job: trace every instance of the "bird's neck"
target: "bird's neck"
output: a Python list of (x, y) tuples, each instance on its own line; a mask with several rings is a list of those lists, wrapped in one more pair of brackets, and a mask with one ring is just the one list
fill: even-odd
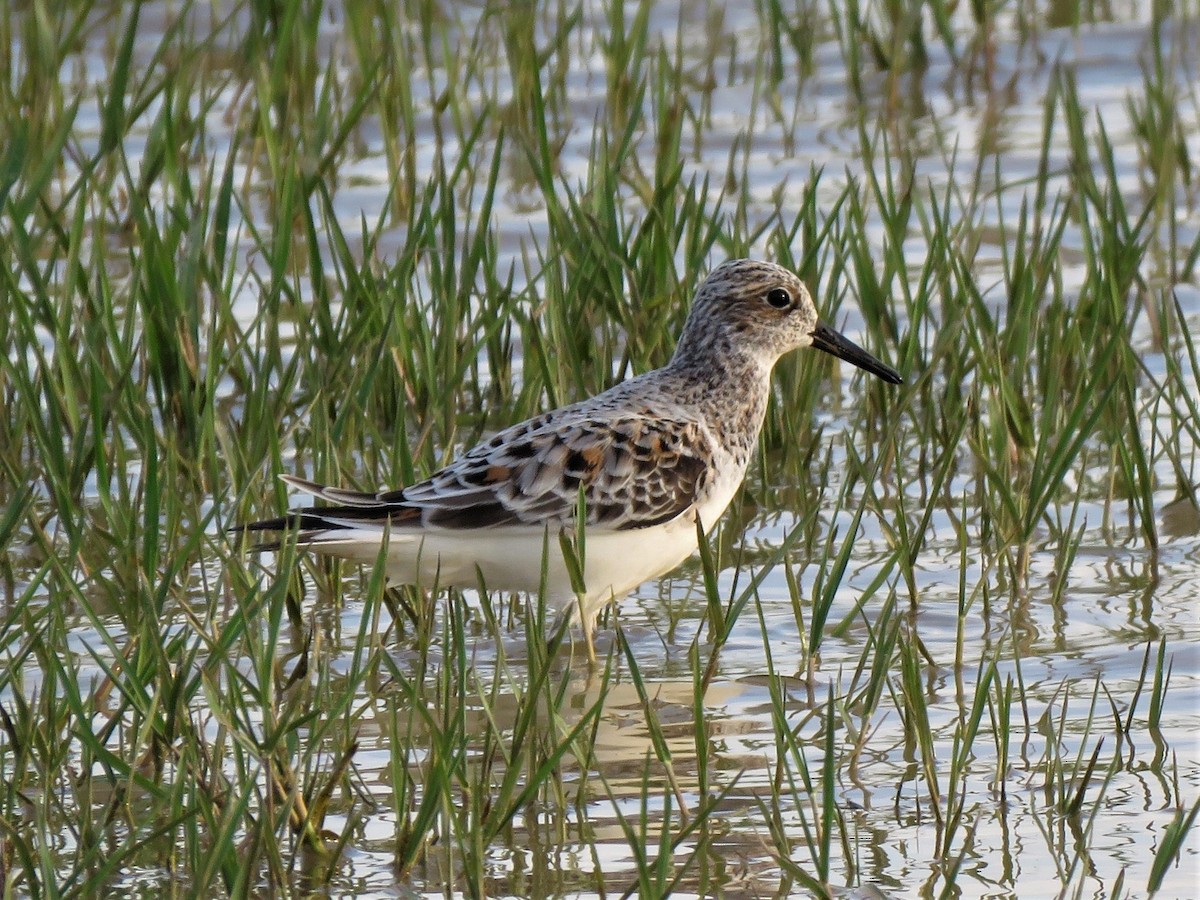
[(682, 342), (663, 373), (678, 384), (678, 394), (686, 403), (704, 411), (706, 420), (729, 450), (748, 456), (756, 442), (763, 422), (770, 391), (770, 377), (775, 359), (767, 360), (732, 341), (725, 341), (725, 346), (715, 346), (711, 341), (702, 348), (693, 348)]

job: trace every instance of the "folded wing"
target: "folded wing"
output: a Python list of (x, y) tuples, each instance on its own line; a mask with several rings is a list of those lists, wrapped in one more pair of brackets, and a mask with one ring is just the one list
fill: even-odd
[(566, 527), (573, 525), (582, 491), (588, 526), (616, 530), (644, 528), (670, 521), (694, 507), (712, 474), (707, 464), (711, 443), (699, 424), (683, 417), (622, 415), (604, 419), (572, 416), (570, 407), (506, 429), (424, 481), (402, 489), (371, 493), (334, 488), (286, 475), (287, 483), (331, 504), (294, 510), (289, 516), (243, 526), (241, 530), (272, 531), (300, 528), (302, 541), (316, 533), (371, 524), (430, 529), (476, 529), (501, 526)]

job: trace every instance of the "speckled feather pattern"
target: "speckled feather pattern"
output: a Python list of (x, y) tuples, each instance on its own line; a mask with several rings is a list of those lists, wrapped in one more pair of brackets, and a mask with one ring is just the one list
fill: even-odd
[(288, 483), (333, 505), (296, 509), (288, 516), (242, 527), (253, 532), (299, 528), (298, 542), (315, 551), (369, 561), (388, 540), (389, 575), (397, 580), (474, 587), (481, 573), (491, 589), (535, 590), (545, 547), (547, 534), (573, 530), (582, 492), (588, 544), (586, 597), (575, 597), (564, 566), (551, 564), (547, 594), (561, 603), (578, 599), (585, 625), (605, 603), (675, 566), (695, 549), (696, 519), (707, 532), (717, 521), (741, 484), (761, 427), (770, 390), (770, 371), (780, 355), (832, 335), (839, 345), (818, 344), (894, 382), (900, 377), (853, 345), (818, 325), (816, 310), (805, 287), (794, 274), (772, 263), (737, 259), (719, 266), (700, 286), (674, 356), (667, 366), (624, 382), (591, 399), (557, 409), (504, 429), (419, 484), (377, 493), (351, 492), (284, 475)]
[[(423, 528), (472, 529), (507, 526), (566, 527), (573, 525), (581, 489), (586, 509), (586, 526), (618, 530), (647, 527), (675, 518), (697, 502), (712, 479), (710, 466), (716, 447), (708, 428), (691, 413), (660, 397), (641, 395), (633, 407), (625, 397), (637, 382), (628, 382), (592, 400), (557, 410), (505, 429), (423, 482), (398, 490), (369, 495), (322, 488), (315, 484), (292, 482), (330, 502), (353, 506), (352, 518), (359, 522), (419, 523)], [(337, 510), (321, 510), (326, 515), (337, 515)]]

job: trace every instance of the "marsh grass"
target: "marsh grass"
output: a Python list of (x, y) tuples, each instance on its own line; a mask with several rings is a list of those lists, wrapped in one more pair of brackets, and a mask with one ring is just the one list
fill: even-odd
[[(758, 3), (673, 22), (650, 3), (497, 7), (247, 2), (224, 10), (31, 2), (0, 15), (5, 143), (0, 153), (0, 545), (0, 869), (6, 894), (81, 896), (146, 890), (206, 896), (411, 888), (472, 894), (833, 892), (867, 884), (937, 896), (1058, 883), (1064, 896), (1178, 889), (1195, 865), (1194, 672), (1176, 670), (1196, 637), (1158, 592), (1195, 578), (1200, 365), (1194, 336), (1200, 249), (1196, 72), (1184, 51), (1200, 10), (1153, 7), (1117, 123), (1095, 108), (1067, 60), (1033, 67), (1045, 91), (1031, 114), (1039, 135), (1013, 175), (993, 117), (960, 135), (905, 97), (934, 64), (950, 72), (959, 109), (1000, 103), (998, 48), (1035, 54), (1056, 28), (1103, 29), (1092, 4), (1076, 4), (1065, 21), (1037, 19), (1021, 4), (814, 4)], [(284, 508), (283, 470), (364, 488), (419, 479), (491, 430), (667, 361), (692, 288), (715, 260), (764, 253), (803, 274), (825, 315), (907, 375), (898, 391), (805, 353), (782, 362), (754, 474), (726, 522), (673, 582), (667, 622), (634, 603), (610, 615), (596, 668), (539, 603), (475, 591), (438, 599), (285, 547), (264, 565), (222, 529)], [(815, 83), (846, 94), (834, 131), (850, 155), (827, 166), (806, 142)], [(1107, 676), (1095, 635), (1075, 646), (1068, 620), (1099, 593), (1111, 617), (1103, 637), (1144, 660)], [(1113, 854), (1110, 826), (1142, 831), (1148, 818), (1157, 838), (1143, 860)], [(1086, 583), (1097, 551), (1132, 560), (1111, 585)], [(1049, 867), (1012, 859), (1008, 843), (1037, 840)], [(1151, 785), (1153, 814), (1129, 805), (1129, 782)], [(934, 834), (915, 852), (888, 834)], [(846, 67), (831, 83), (825, 47)]]

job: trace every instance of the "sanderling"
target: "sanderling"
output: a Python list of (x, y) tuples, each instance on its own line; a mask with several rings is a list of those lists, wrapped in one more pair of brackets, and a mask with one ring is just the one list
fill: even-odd
[[(375, 494), (331, 487), (288, 475), (280, 476), (290, 486), (332, 504), (294, 509), (286, 516), (239, 526), (235, 531), (298, 531), (296, 541), (303, 549), (367, 563), (376, 562), (386, 542), (386, 574), (392, 583), (536, 593), (544, 589), (547, 602), (570, 612), (583, 628), (590, 657), (595, 620), (604, 606), (677, 566), (697, 549), (697, 523), (705, 533), (715, 525), (743, 481), (766, 412), (772, 367), (785, 352), (809, 346), (828, 352), (893, 384), (902, 383), (899, 373), (821, 322), (807, 288), (795, 274), (775, 264), (741, 258), (719, 265), (700, 286), (674, 355), (665, 367), (627, 380), (594, 397), (508, 427), (420, 483)], [(581, 541), (574, 541), (580, 510), (585, 518)], [(277, 542), (259, 545), (259, 549), (278, 549)]]

